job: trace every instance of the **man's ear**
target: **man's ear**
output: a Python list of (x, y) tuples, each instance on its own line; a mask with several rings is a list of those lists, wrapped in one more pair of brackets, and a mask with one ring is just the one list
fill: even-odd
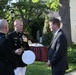
[(16, 26), (15, 24), (14, 27)]
[(55, 27), (58, 27), (57, 23), (56, 25), (55, 23)]
[(4, 29), (7, 29), (7, 26), (4, 26)]
[(14, 25), (14, 27), (15, 29), (16, 25)]

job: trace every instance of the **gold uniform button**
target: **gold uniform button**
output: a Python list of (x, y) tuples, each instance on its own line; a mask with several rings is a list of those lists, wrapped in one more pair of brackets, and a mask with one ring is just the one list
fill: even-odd
[(20, 38), (20, 41), (22, 41), (22, 38)]
[(15, 42), (15, 46), (17, 46), (17, 44)]
[(22, 45), (22, 42), (21, 43)]
[(17, 42), (16, 40), (15, 42)]

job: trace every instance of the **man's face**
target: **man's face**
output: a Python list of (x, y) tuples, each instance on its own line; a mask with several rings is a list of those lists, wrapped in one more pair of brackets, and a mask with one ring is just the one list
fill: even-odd
[(15, 27), (17, 28), (15, 29), (19, 32), (22, 32), (23, 30), (23, 22), (21, 22), (19, 21)]
[(54, 24), (52, 23), (54, 22), (49, 22), (49, 27), (52, 32), (55, 32), (56, 30), (56, 26), (58, 25)]

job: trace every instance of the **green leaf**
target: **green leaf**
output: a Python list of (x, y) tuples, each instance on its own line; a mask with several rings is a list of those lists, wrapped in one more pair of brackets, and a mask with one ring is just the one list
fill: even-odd
[(35, 3), (39, 2), (39, 0), (32, 0), (33, 3)]

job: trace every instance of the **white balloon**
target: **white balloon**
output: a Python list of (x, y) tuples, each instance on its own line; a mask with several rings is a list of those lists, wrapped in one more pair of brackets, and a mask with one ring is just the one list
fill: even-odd
[(22, 56), (22, 61), (26, 64), (32, 64), (35, 60), (36, 57), (35, 56), (34, 52), (30, 50), (27, 50), (26, 52), (25, 50)]

